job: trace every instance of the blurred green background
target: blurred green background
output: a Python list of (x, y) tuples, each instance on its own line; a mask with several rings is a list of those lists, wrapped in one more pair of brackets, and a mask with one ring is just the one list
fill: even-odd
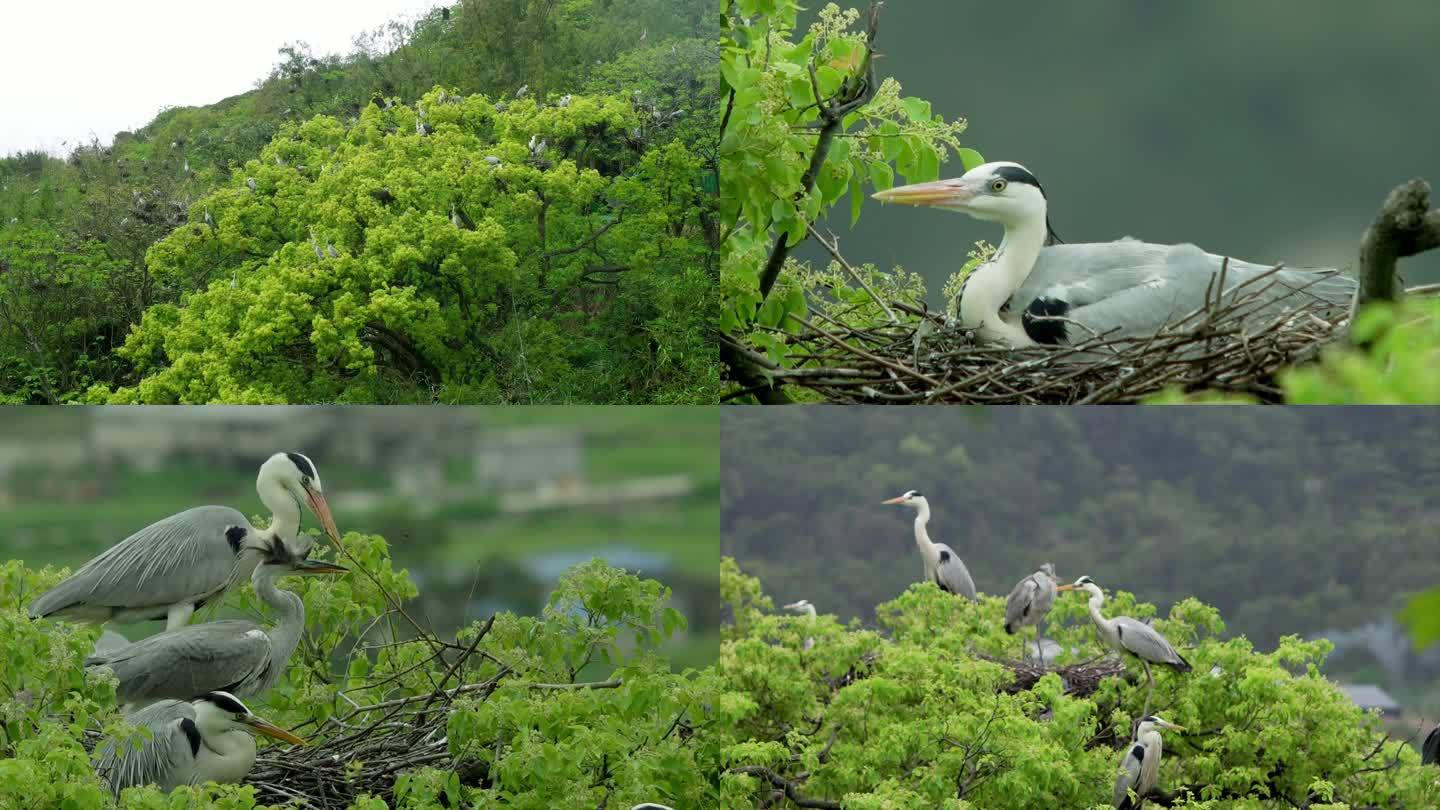
[[(147, 524), (190, 507), (214, 502), (269, 521), (254, 489), (258, 466), (275, 451), (299, 451), (315, 462), (339, 529), (385, 535), (397, 567), (408, 568), (421, 593), (415, 614), (444, 634), (499, 610), (538, 614), (558, 576), (571, 565), (595, 557), (663, 582), (674, 590), (672, 603), (691, 623), (666, 649), (677, 669), (713, 663), (718, 650), (718, 416), (715, 409), (675, 407), (176, 407), (130, 408), (0, 408), (0, 556), (23, 559), (30, 567), (78, 565)], [(302, 530), (316, 530), (307, 511)]]
[(1089, 574), (1105, 589), (1128, 590), (1163, 610), (1191, 595), (1218, 608), (1231, 634), (1244, 634), (1259, 650), (1273, 650), (1281, 635), (1323, 636), (1336, 644), (1325, 673), (1343, 683), (1377, 688), (1390, 694), (1396, 733), (1411, 736), (1423, 715), (1427, 731), (1440, 707), (1440, 643), (1418, 650), (1395, 614), (1415, 594), (1440, 585), (1440, 509), (1433, 500), (1440, 483), (1440, 421), (1434, 408), (1370, 407), (1320, 408), (1189, 407), (1178, 409), (912, 407), (901, 409), (817, 406), (801, 410), (726, 408), (722, 415), (722, 551), (759, 579), (777, 604), (808, 598), (820, 611), (873, 624), (875, 607), (923, 578), (910, 509), (881, 503), (914, 488), (924, 494), (931, 505), (930, 537), (955, 549), (983, 593), (1003, 595), (1046, 560), (1066, 582)]
[[(898, 79), (904, 95), (929, 99), (937, 115), (970, 120), (963, 141), (990, 159), (1025, 163), (1045, 186), (1055, 227), (1066, 242), (1107, 242), (1127, 235), (1157, 243), (1192, 242), (1209, 251), (1260, 262), (1284, 261), (1293, 266), (1353, 267), (1360, 237), (1389, 189), (1414, 176), (1440, 184), (1440, 133), (1435, 32), (1440, 31), (1440, 3), (1411, 0), (1362, 5), (1341, 0), (1292, 0), (1165, 3), (1140, 0), (1002, 3), (899, 1), (884, 5), (878, 36), (878, 75)], [(999, 243), (1000, 229), (951, 212), (867, 203), (860, 224), (850, 231), (848, 205), (827, 224), (842, 235), (842, 247), (849, 261), (901, 266), (925, 276), (932, 308), (944, 302), (939, 290), (977, 238)], [(1401, 265), (1407, 284), (1440, 282), (1440, 251)], [(940, 168), (943, 177), (963, 173), (954, 159)], [(829, 260), (808, 241), (801, 256)]]

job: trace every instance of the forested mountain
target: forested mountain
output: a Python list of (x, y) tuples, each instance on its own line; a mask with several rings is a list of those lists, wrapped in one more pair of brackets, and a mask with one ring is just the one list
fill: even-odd
[[(1088, 574), (1108, 589), (1126, 590), (1165, 608), (1191, 595), (1222, 610), (1230, 630), (1269, 650), (1281, 636), (1353, 628), (1393, 616), (1410, 595), (1440, 585), (1440, 558), (1434, 551), (1440, 517), (1429, 498), (1440, 483), (1440, 420), (1425, 408), (1255, 409), (1236, 408), (1188, 409), (1182, 420), (1171, 410), (925, 408), (921, 411), (824, 407), (777, 413), (728, 408), (722, 415), (722, 548), (782, 601), (808, 598), (823, 612), (873, 621), (875, 605), (893, 598), (922, 575), (909, 510), (880, 502), (914, 488), (924, 493), (932, 508), (930, 538), (953, 546), (983, 592), (1002, 595), (1042, 562), (1052, 561), (1067, 581)], [(1352, 670), (1374, 662), (1350, 661)]]
[(715, 222), (717, 77), (713, 9), (699, 0), (462, 0), (417, 20), (368, 35), (348, 55), (316, 55), (297, 43), (254, 91), (204, 107), (167, 109), (141, 130), (78, 149), (63, 160), (34, 152), (0, 160), (0, 402), (559, 402), (713, 402), (718, 389), (713, 330), (719, 235)]

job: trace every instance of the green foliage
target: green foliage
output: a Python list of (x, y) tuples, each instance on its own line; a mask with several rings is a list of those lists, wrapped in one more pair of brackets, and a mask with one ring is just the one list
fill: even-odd
[[(595, 561), (577, 566), (563, 577), (540, 617), (499, 614), (482, 638), (483, 623), (472, 624), (448, 644), (478, 650), (457, 670), (434, 656), (437, 639), (405, 632), (404, 620), (391, 607), (416, 593), (405, 571), (393, 571), (383, 537), (348, 533), (342, 561), (353, 570), (347, 577), (287, 577), (282, 586), (301, 594), (307, 610), (307, 632), (280, 685), (249, 705), (281, 726), (303, 729), (313, 746), (352, 732), (327, 720), (358, 706), (433, 694), (437, 684), (499, 682), (493, 692), (469, 691), (448, 705), (448, 751), (466, 767), (426, 766), (402, 770), (388, 796), (359, 795), (350, 808), (466, 806), (530, 808), (589, 808), (607, 801), (617, 807), (654, 799), (683, 807), (713, 806), (718, 752), (708, 740), (716, 684), (714, 671), (673, 673), (654, 649), (686, 621), (668, 605), (669, 589)], [(110, 806), (108, 793), (94, 775), (82, 740), (88, 732), (131, 734), (116, 711), (112, 678), (86, 673), (80, 663), (99, 633), (95, 628), (29, 620), (23, 605), (66, 572), (26, 570), (19, 560), (0, 565), (0, 629), (7, 639), (0, 675), (5, 695), (0, 757), (0, 806), (52, 807), (97, 808)], [(208, 786), (181, 789), (167, 799), (151, 788), (129, 788), (121, 801), (124, 808), (214, 807), (241, 810), (258, 807), (254, 785)], [(232, 602), (243, 610), (259, 610), (248, 584)], [(359, 774), (368, 764), (356, 759), (347, 765)], [(590, 688), (584, 678), (615, 679)], [(313, 556), (328, 555), (328, 546), (316, 545)]]
[[(1146, 682), (1133, 663), (1125, 678), (1106, 677), (1091, 694), (1075, 693), (1052, 672), (1027, 689), (1011, 690), (1018, 640), (1003, 633), (1003, 598), (990, 596), (972, 604), (924, 583), (877, 607), (879, 630), (844, 625), (823, 614), (813, 623), (752, 608), (747, 629), (726, 632), (719, 669), (724, 692), (718, 703), (734, 722), (725, 726), (723, 806), (752, 806), (773, 788), (745, 768), (769, 767), (807, 798), (837, 800), (849, 808), (1003, 808), (1108, 806), (1121, 754), (1145, 698)], [(1257, 653), (1245, 638), (1219, 639), (1224, 626), (1215, 610), (1192, 599), (1178, 604), (1154, 626), (1178, 644), (1196, 668), (1189, 676), (1158, 673), (1154, 703), (1167, 718), (1194, 731), (1167, 734), (1159, 785), (1170, 792), (1186, 786), (1201, 800), (1184, 806), (1223, 808), (1292, 807), (1324, 792), (1347, 806), (1430, 806), (1440, 799), (1440, 785), (1405, 742), (1384, 740), (1378, 715), (1365, 715), (1318, 672), (1330, 645), (1287, 636), (1273, 654)], [(1048, 636), (1061, 643), (1063, 664), (1091, 660), (1099, 652), (1082, 595), (1062, 594), (1050, 616)], [(729, 562), (722, 568), (722, 590), (757, 602), (758, 583)], [(1122, 591), (1107, 604), (1107, 612), (1153, 617), (1155, 608)], [(815, 637), (814, 649), (802, 651), (804, 637)]]
[[(830, 210), (849, 201), (850, 222), (856, 221), (867, 190), (886, 190), (896, 183), (935, 180), (949, 150), (957, 150), (965, 121), (945, 122), (923, 99), (901, 96), (899, 84), (887, 77), (874, 90), (873, 96), (837, 121), (832, 135), (820, 135), (827, 113), (866, 85), (870, 59), (864, 31), (856, 29), (860, 13), (830, 4), (820, 10), (817, 21), (796, 41), (798, 3), (793, 0), (722, 0), (721, 72), (725, 99), (721, 146), (721, 220), (727, 235), (721, 273), (721, 328), (766, 350), (777, 364), (789, 365), (782, 335), (799, 327), (793, 318), (806, 316), (807, 305), (831, 294), (845, 306), (869, 296), (860, 286), (852, 287), (833, 266), (827, 273), (808, 273), (792, 262), (769, 297), (761, 295), (762, 272), (780, 239), (791, 248), (807, 238), (809, 228)], [(903, 280), (911, 297), (924, 291)]]

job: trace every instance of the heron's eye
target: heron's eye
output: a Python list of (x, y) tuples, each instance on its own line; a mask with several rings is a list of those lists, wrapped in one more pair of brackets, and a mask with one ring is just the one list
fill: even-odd
[(990, 186), (991, 191), (997, 193), (1003, 192), (1007, 186), (1007, 181), (1002, 178), (996, 178), (991, 181)]

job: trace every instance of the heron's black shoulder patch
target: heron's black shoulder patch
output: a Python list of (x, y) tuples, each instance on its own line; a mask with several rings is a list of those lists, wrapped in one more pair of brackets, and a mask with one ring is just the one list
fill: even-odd
[(237, 554), (240, 552), (241, 544), (248, 533), (247, 528), (236, 526), (232, 526), (226, 530), (225, 535), (229, 544), (232, 549), (232, 553)]
[(996, 167), (994, 174), (999, 177), (1004, 178), (1007, 182), (1024, 184), (1034, 186), (1044, 196), (1045, 192), (1037, 178), (1029, 171), (1022, 166), (1006, 166)]
[(192, 756), (198, 756), (198, 751), (202, 742), (201, 734), (193, 720), (189, 718), (183, 718), (180, 723), (180, 728), (187, 738), (192, 752)]
[(1144, 745), (1136, 744), (1131, 748), (1131, 755), (1135, 758), (1137, 762), (1143, 762), (1145, 755)]
[(947, 550), (941, 550), (939, 554), (939, 559), (942, 564), (947, 563), (950, 559), (950, 552)]
[(313, 465), (308, 458), (300, 454), (287, 451), (286, 456), (292, 461), (302, 474), (312, 478), (315, 477), (315, 471)]
[(1067, 335), (1067, 323), (1057, 319), (1064, 317), (1070, 310), (1070, 302), (1041, 296), (1033, 300), (1022, 315), (1022, 326), (1029, 337), (1037, 343), (1044, 345), (1059, 345), (1065, 342)]

